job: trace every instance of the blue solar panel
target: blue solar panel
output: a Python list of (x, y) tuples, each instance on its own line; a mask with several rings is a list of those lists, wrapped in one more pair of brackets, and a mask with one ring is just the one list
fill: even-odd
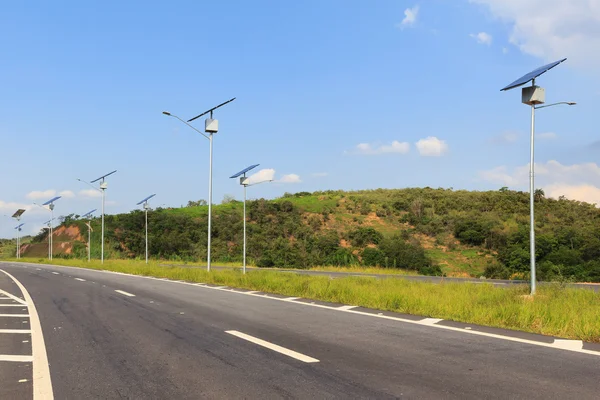
[(61, 198), (61, 196), (56, 196), (58, 197), (55, 197), (42, 204), (43, 206), (48, 205)]
[(256, 165), (252, 165), (246, 168), (230, 177), (231, 178), (236, 178), (242, 175), (260, 165), (261, 164), (254, 164)]
[(118, 171), (116, 170), (113, 171), (96, 179), (90, 182), (91, 183), (95, 183), (95, 182), (105, 178), (110, 175), (111, 175)]
[(145, 202), (156, 195), (157, 194), (153, 194), (149, 196), (137, 203), (136, 205), (139, 205)]
[(14, 228), (15, 229), (21, 230), (19, 229), (26, 223), (23, 223)]
[(566, 60), (565, 58), (558, 61), (542, 66), (516, 80), (502, 89), (501, 91), (509, 90), (523, 85), (527, 83), (541, 75)]
[(97, 209), (93, 209), (95, 210), (92, 210), (85, 214), (81, 216), (81, 218), (85, 218), (85, 217), (89, 216), (96, 211), (97, 211)]

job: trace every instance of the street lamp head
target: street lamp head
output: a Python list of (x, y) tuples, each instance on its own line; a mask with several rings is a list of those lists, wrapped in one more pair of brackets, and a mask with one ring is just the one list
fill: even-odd
[(170, 116), (171, 116), (171, 113), (166, 111), (161, 112), (165, 115)]
[(567, 102), (567, 105), (572, 106), (578, 104), (575, 102)]

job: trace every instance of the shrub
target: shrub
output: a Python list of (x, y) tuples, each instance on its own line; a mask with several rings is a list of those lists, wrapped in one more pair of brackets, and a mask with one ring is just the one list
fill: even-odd
[(397, 268), (413, 270), (418, 270), (425, 269), (432, 266), (432, 262), (426, 255), (423, 248), (420, 246), (408, 243), (402, 239), (399, 235), (392, 236), (394, 237), (383, 239), (379, 247), (386, 258), (386, 263), (385, 267), (392, 268)]
[(373, 228), (368, 228), (360, 227), (355, 230), (350, 232), (349, 235), (352, 244), (357, 247), (363, 247), (369, 244), (379, 244), (383, 238), (382, 234)]
[(381, 250), (374, 248), (367, 247), (363, 250), (361, 254), (362, 260), (363, 265), (368, 266), (381, 266), (385, 265), (385, 254)]

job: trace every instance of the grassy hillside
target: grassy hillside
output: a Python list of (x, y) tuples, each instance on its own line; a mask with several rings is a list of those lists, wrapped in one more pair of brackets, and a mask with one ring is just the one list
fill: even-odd
[[(456, 191), (449, 189), (409, 189), (348, 192), (336, 191), (288, 194), (273, 200), (248, 201), (248, 255), (250, 263), (263, 267), (282, 267), (305, 268), (322, 265), (345, 266), (375, 266), (413, 270), (423, 273), (456, 276), (481, 276), (503, 278), (527, 278), (529, 267), (528, 193), (505, 190), (484, 192)], [(594, 205), (563, 199), (548, 199), (538, 190), (536, 198), (536, 216), (538, 275), (543, 280), (561, 280), (600, 281), (600, 211)], [(152, 256), (170, 260), (191, 261), (206, 258), (207, 206), (154, 210), (150, 215), (150, 247)], [(242, 262), (242, 203), (231, 202), (214, 207), (212, 255), (214, 262)], [(141, 210), (107, 217), (107, 252), (109, 257), (133, 258), (142, 256), (144, 249), (144, 219)], [(80, 228), (63, 235), (71, 257), (84, 257), (85, 245), (76, 236), (88, 230), (82, 222), (69, 217), (64, 225)], [(92, 255), (99, 257), (99, 219), (93, 222)], [(41, 243), (47, 239), (43, 233), (33, 240)]]

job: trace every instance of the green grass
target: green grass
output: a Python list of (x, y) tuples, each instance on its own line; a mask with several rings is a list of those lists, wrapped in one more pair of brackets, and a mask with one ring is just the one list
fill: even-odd
[(339, 196), (335, 198), (330, 198), (328, 197), (320, 199), (319, 196), (305, 196), (301, 197), (290, 197), (280, 198), (273, 201), (278, 202), (290, 201), (295, 205), (301, 208), (304, 212), (320, 213), (327, 209), (334, 210), (336, 206)]
[(428, 249), (424, 252), (437, 264), (438, 264), (444, 273), (450, 276), (461, 276), (465, 274), (474, 277), (481, 275), (485, 269), (487, 263), (487, 259), (478, 253), (476, 249), (445, 251), (439, 248), (432, 249)]
[[(96, 261), (89, 262), (78, 260), (53, 260), (52, 264), (107, 270), (147, 276), (216, 284), (280, 294), (360, 306), (511, 329), (600, 343), (600, 294), (592, 291), (562, 287), (558, 285), (545, 285), (540, 287), (534, 300), (527, 296), (528, 290), (527, 286), (505, 287), (495, 287), (490, 284), (466, 284), (448, 283), (436, 284), (395, 279), (374, 279), (355, 277), (333, 279), (326, 277), (285, 274), (257, 269), (245, 275), (238, 270), (213, 271), (209, 273), (199, 268), (165, 267), (153, 262), (148, 265), (142, 262), (121, 260), (107, 261), (103, 265)], [(28, 259), (21, 261), (47, 263), (45, 259)]]

